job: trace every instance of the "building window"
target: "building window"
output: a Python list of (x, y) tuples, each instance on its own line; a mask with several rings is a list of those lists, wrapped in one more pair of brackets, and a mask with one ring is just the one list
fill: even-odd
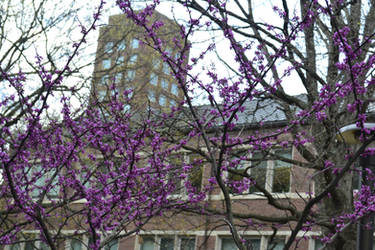
[(159, 69), (160, 67), (161, 62), (160, 59), (156, 58), (155, 57), (152, 61), (153, 67), (155, 69)]
[(150, 76), (150, 83), (155, 86), (157, 86), (158, 82), (158, 77), (155, 73), (151, 73)]
[(52, 169), (48, 169), (44, 168), (40, 165), (36, 165), (32, 168), (30, 179), (34, 179), (34, 183), (32, 193), (32, 197), (36, 198), (40, 196), (44, 191), (48, 183), (50, 182), (51, 178), (53, 178), (53, 179), (50, 185), (48, 185), (49, 190), (45, 193), (48, 198), (53, 198), (58, 196), (59, 192), (58, 179), (58, 175), (54, 176), (56, 170)]
[(169, 100), (171, 106), (176, 106), (176, 101), (172, 99)]
[(131, 44), (132, 48), (135, 49), (139, 47), (139, 40), (137, 39), (132, 39)]
[(122, 78), (122, 73), (116, 73), (114, 77), (114, 82), (117, 84), (121, 82)]
[(165, 49), (165, 54), (166, 52), (168, 56), (171, 56), (172, 52), (172, 49), (168, 47)]
[[(315, 241), (314, 239), (314, 250), (319, 250), (323, 248), (323, 243), (321, 241), (316, 239)], [(374, 250), (375, 243), (374, 241), (374, 245), (373, 248)]]
[(155, 94), (154, 91), (150, 90), (148, 93), (148, 98), (150, 102), (156, 102)]
[[(201, 186), (203, 174), (203, 158), (196, 154), (192, 154), (188, 155), (189, 154), (180, 153), (182, 154), (177, 154), (169, 156), (167, 160), (167, 164), (169, 165), (168, 176), (168, 184), (172, 185), (173, 190), (172, 195), (185, 195), (189, 193), (195, 193), (201, 191)], [(181, 177), (183, 166), (189, 164), (191, 167), (185, 179)]]
[[(231, 192), (236, 193), (252, 193), (260, 191), (255, 188), (255, 186), (251, 185), (249, 190), (243, 190), (244, 184), (244, 178), (243, 175), (245, 170), (258, 186), (265, 188), (268, 192), (282, 193), (290, 191), (290, 163), (279, 160), (262, 160), (266, 157), (261, 152), (257, 151), (250, 157), (243, 156), (233, 157), (229, 163), (229, 167), (231, 170), (228, 174), (228, 184)], [(291, 159), (291, 150), (278, 149), (274, 151), (274, 155), (289, 159)]]
[(120, 65), (124, 63), (124, 56), (119, 56), (117, 59), (116, 64), (119, 65)]
[(81, 240), (76, 239), (72, 239), (70, 242), (70, 250), (82, 250), (82, 244)]
[(267, 249), (279, 250), (283, 250), (285, 244), (285, 240), (281, 239), (277, 239), (270, 242), (269, 240), (268, 244)]
[(195, 250), (195, 237), (182, 236), (172, 235), (168, 235), (166, 236), (142, 236), (141, 239), (141, 245), (140, 249), (143, 250), (172, 250), (176, 249), (181, 250)]
[(133, 81), (135, 77), (135, 70), (129, 70), (128, 69), (127, 74), (126, 80), (129, 81)]
[(126, 45), (125, 41), (121, 41), (118, 45), (118, 51), (122, 51), (126, 49)]
[(124, 92), (125, 95), (126, 93), (126, 97), (130, 99), (131, 98), (133, 97), (133, 90), (130, 88), (126, 88)]
[(171, 93), (177, 96), (178, 94), (178, 88), (177, 84), (173, 83), (171, 85)]
[(136, 64), (138, 56), (139, 55), (136, 54), (132, 55), (129, 59), (129, 64), (133, 65)]
[(106, 90), (105, 90), (98, 90), (97, 93), (97, 97), (98, 101), (102, 102), (102, 100), (103, 102), (106, 96), (107, 92)]
[[(272, 192), (280, 193), (283, 192), (289, 192), (290, 190), (290, 167), (291, 169), (290, 163), (285, 162), (280, 160), (279, 160), (274, 161), (273, 177)], [(291, 158), (291, 154), (290, 150), (278, 150), (274, 153), (279, 156), (289, 159)]]
[[(237, 246), (232, 238), (222, 238), (221, 243), (221, 250), (236, 250), (238, 249)], [(261, 241), (260, 239), (252, 238), (245, 239), (246, 242), (245, 243), (247, 247), (248, 245), (247, 249), (258, 250), (262, 249), (261, 248)]]
[(102, 62), (102, 68), (105, 69), (109, 69), (111, 66), (111, 59), (104, 59)]
[(123, 112), (126, 113), (131, 109), (131, 106), (128, 104), (123, 104)]
[(105, 53), (112, 53), (113, 49), (113, 42), (107, 42), (105, 45)]
[(160, 95), (159, 98), (159, 105), (161, 106), (165, 106), (166, 104), (166, 97), (164, 95)]
[(181, 55), (178, 51), (175, 55), (175, 60), (178, 60), (180, 57)]
[(161, 86), (163, 89), (168, 90), (168, 83), (165, 79), (161, 79)]
[(163, 65), (163, 69), (162, 69), (164, 74), (169, 74), (169, 67), (168, 63), (164, 62)]
[(118, 250), (118, 240), (113, 240), (104, 246), (104, 250)]
[(109, 76), (107, 75), (105, 75), (101, 77), (100, 84), (104, 85), (102, 86), (107, 86), (109, 82)]

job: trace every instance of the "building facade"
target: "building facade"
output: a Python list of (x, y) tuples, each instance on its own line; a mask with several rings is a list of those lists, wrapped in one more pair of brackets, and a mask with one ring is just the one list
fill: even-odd
[[(162, 108), (169, 108), (178, 104), (183, 98), (183, 94), (173, 74), (173, 64), (168, 58), (174, 59), (182, 57), (188, 57), (188, 55), (180, 55), (179, 45), (170, 38), (178, 32), (179, 26), (171, 20), (156, 11), (152, 17), (153, 21), (158, 21), (164, 24), (158, 31), (163, 43), (163, 51), (157, 51), (152, 47), (155, 47), (154, 42), (145, 36), (145, 31), (126, 18), (123, 14), (110, 16), (108, 24), (100, 28), (98, 42), (92, 87), (92, 102), (104, 103), (110, 101), (115, 95), (124, 102), (124, 110), (132, 109), (137, 110), (148, 106)], [(165, 58), (161, 57), (159, 53), (165, 53)]]

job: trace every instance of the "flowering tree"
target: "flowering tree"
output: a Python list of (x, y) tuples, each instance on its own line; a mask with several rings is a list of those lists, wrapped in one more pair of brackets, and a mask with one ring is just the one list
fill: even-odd
[[(82, 234), (90, 237), (90, 247), (97, 249), (120, 237), (125, 237), (139, 231), (154, 217), (169, 211), (180, 210), (214, 216), (229, 228), (238, 247), (246, 250), (246, 243), (241, 232), (269, 225), (276, 232), (281, 228), (287, 228), (292, 232), (284, 249), (298, 246), (300, 239), (297, 235), (319, 226), (328, 249), (352, 249), (355, 244), (355, 225), (360, 218), (372, 212), (373, 208), (366, 202), (373, 197), (370, 187), (364, 186), (353, 199), (352, 176), (362, 170), (354, 164), (361, 154), (372, 154), (366, 147), (373, 139), (372, 130), (364, 127), (373, 99), (373, 43), (375, 7), (372, 2), (314, 1), (300, 1), (296, 6), (287, 1), (268, 8), (252, 1), (177, 1), (184, 8), (187, 19), (173, 39), (177, 53), (173, 55), (166, 50), (164, 41), (157, 36), (163, 22), (148, 22), (159, 1), (150, 4), (140, 11), (134, 11), (131, 2), (118, 0), (117, 4), (124, 14), (145, 30), (144, 45), (155, 49), (168, 65), (186, 99), (169, 110), (149, 108), (140, 112), (130, 110), (124, 114), (122, 110), (129, 100), (115, 94), (106, 108), (111, 114), (104, 116), (93, 106), (82, 106), (80, 115), (73, 115), (69, 97), (61, 97), (62, 119), (43, 120), (56, 87), (63, 86), (70, 64), (87, 35), (96, 26), (82, 27), (82, 38), (61, 69), (53, 71), (44, 70), (41, 57), (37, 57), (37, 68), (43, 84), (43, 91), (34, 99), (24, 95), (27, 76), (23, 73), (11, 75), (2, 65), (2, 79), (15, 90), (15, 94), (2, 99), (1, 132), (1, 148), (2, 168), (0, 242), (4, 244), (41, 241), (55, 249), (67, 238), (81, 239)], [(357, 123), (362, 143), (357, 149), (339, 142), (339, 128), (349, 123)], [(274, 212), (269, 215), (246, 204), (246, 209), (237, 209), (240, 205), (235, 196), (254, 194), (264, 197)], [(316, 186), (306, 196), (298, 186), (290, 190), (290, 173), (299, 172), (303, 181)], [(188, 58), (190, 49), (194, 49), (194, 35), (203, 30), (212, 36), (202, 50)], [(196, 185), (193, 177), (202, 163), (210, 169), (202, 174), (207, 180), (200, 188)], [(256, 15), (257, 7), (276, 14), (277, 22), (267, 23), (262, 16)], [(292, 80), (303, 88), (303, 95), (292, 96), (285, 90)], [(206, 198), (219, 188), (224, 202), (214, 206)], [(228, 71), (225, 75), (217, 69), (218, 65), (206, 63), (211, 55), (216, 55)], [(274, 171), (271, 183), (260, 176), (266, 176), (264, 162), (272, 162)], [(187, 194), (186, 200), (173, 195), (181, 186), (182, 180)], [(302, 199), (278, 199), (290, 191), (297, 193)], [(207, 105), (197, 107), (198, 94), (206, 95), (208, 101)], [(10, 122), (17, 116), (22, 123), (19, 127), (12, 127)], [(216, 40), (226, 40), (225, 55)], [(5, 112), (15, 105), (20, 107), (12, 116)], [(181, 152), (197, 156), (192, 160), (186, 161)], [(202, 67), (205, 74), (195, 72), (196, 67)], [(295, 157), (288, 155), (292, 147)], [(101, 6), (94, 20), (99, 18)], [(37, 235), (29, 233), (36, 229)]]
[[(144, 27), (151, 41), (147, 43), (161, 53), (164, 59), (168, 63), (185, 94), (185, 108), (181, 110), (189, 119), (182, 122), (190, 131), (186, 138), (175, 132), (166, 134), (171, 142), (182, 146), (186, 150), (199, 154), (210, 166), (213, 174), (209, 181), (219, 186), (224, 198), (224, 206), (216, 209), (205, 207), (208, 214), (222, 215), (223, 220), (228, 226), (238, 247), (245, 249), (239, 230), (270, 224), (276, 230), (283, 225), (290, 227), (291, 236), (283, 249), (288, 249), (294, 244), (298, 245), (297, 234), (303, 231), (311, 231), (313, 226), (319, 226), (324, 236), (323, 241), (328, 249), (353, 249), (355, 244), (355, 225), (358, 219), (372, 212), (372, 207), (365, 200), (373, 199), (368, 187), (364, 186), (353, 201), (352, 177), (362, 171), (355, 163), (360, 155), (373, 152), (364, 149), (373, 140), (372, 129), (365, 128), (364, 123), (368, 121), (373, 99), (373, 69), (374, 3), (357, 1), (302, 1), (292, 4), (289, 0), (267, 7), (256, 1), (178, 1), (184, 8), (189, 18), (175, 39), (186, 41), (200, 31), (210, 32), (212, 42), (184, 65), (187, 43), (179, 48), (181, 57), (176, 60), (163, 51), (163, 45), (157, 37), (155, 32), (161, 24), (148, 24), (147, 18), (158, 3), (151, 4), (141, 13), (133, 12), (130, 1), (117, 1), (123, 11), (139, 25)], [(266, 160), (276, 160), (300, 167), (305, 173), (304, 181), (315, 182), (315, 187), (301, 205), (293, 201), (281, 202), (271, 192), (286, 191), (283, 172), (273, 176), (280, 181), (277, 191), (275, 180), (271, 189), (257, 176), (258, 166)], [(236, 201), (233, 194), (248, 194), (252, 189), (261, 193), (282, 216), (267, 216), (261, 211), (255, 211), (249, 207), (246, 211), (236, 209)], [(349, 123), (356, 123), (362, 144), (356, 148), (341, 142), (340, 128)], [(210, 54), (215, 54), (230, 73), (226, 75), (220, 74), (216, 64), (207, 64)], [(206, 95), (209, 105), (198, 108), (194, 107), (197, 88)], [(281, 148), (289, 148), (293, 146), (301, 158), (291, 158), (276, 152)], [(304, 94), (297, 96), (288, 94), (286, 89), (292, 82), (298, 83)], [(276, 13), (278, 21), (270, 23), (264, 21), (265, 17), (256, 13), (260, 10)], [(202, 67), (208, 77), (202, 77), (202, 73), (194, 73), (194, 66)], [(218, 48), (220, 39), (226, 40), (226, 49)], [(278, 124), (270, 124), (272, 120), (284, 121)], [(281, 115), (277, 120), (268, 116)], [(256, 122), (257, 126), (247, 126)], [(246, 120), (244, 116), (254, 118)], [(276, 129), (268, 129), (273, 125)]]

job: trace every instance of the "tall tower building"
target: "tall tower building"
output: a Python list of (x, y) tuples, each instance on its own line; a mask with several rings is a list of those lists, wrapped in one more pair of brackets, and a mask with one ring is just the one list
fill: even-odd
[[(166, 109), (176, 105), (179, 101), (183, 100), (183, 93), (181, 91), (168, 63), (163, 60), (160, 53), (147, 44), (142, 42), (146, 39), (145, 31), (136, 25), (124, 15), (119, 15), (109, 16), (109, 23), (100, 29), (99, 34), (91, 96), (93, 102), (98, 104), (108, 102), (115, 95), (126, 103), (124, 106), (125, 111), (133, 109), (139, 110), (149, 105), (154, 108), (159, 108)], [(175, 37), (179, 31), (179, 26), (172, 20), (157, 12), (155, 12), (152, 17), (153, 21), (160, 21), (165, 24), (157, 31), (163, 43), (163, 52), (167, 52), (170, 58), (180, 58), (179, 49)], [(146, 41), (150, 42), (150, 38)]]

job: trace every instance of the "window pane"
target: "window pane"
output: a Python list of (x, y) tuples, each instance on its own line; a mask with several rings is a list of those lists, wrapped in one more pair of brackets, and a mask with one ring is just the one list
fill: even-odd
[(114, 42), (107, 42), (105, 45), (105, 53), (112, 53), (113, 43)]
[(105, 99), (106, 95), (106, 90), (98, 90), (98, 94), (97, 95), (98, 101), (103, 101)]
[(118, 240), (113, 240), (107, 244), (104, 249), (107, 250), (117, 250), (118, 248)]
[(152, 60), (153, 68), (155, 69), (159, 69), (161, 61), (159, 60), (161, 59), (155, 58)]
[[(280, 160), (276, 160), (274, 164), (273, 188), (272, 191), (275, 192), (289, 192), (290, 186), (290, 163), (284, 162)], [(278, 155), (285, 158), (291, 158), (291, 151), (289, 150), (280, 150), (276, 151), (277, 156)]]
[[(254, 250), (260, 250), (260, 248), (261, 240), (259, 239), (246, 239), (246, 243), (245, 243), (247, 247), (251, 249)], [(251, 248), (250, 247), (251, 245)]]
[(168, 88), (168, 83), (164, 78), (163, 80), (162, 78), (161, 83), (162, 88), (167, 90)]
[[(323, 245), (320, 240), (315, 240), (314, 243), (315, 241), (315, 245), (314, 250), (320, 250), (323, 246)], [(373, 248), (374, 250), (374, 247)]]
[(169, 67), (168, 63), (164, 62), (163, 65), (163, 70), (164, 74), (169, 74)]
[(124, 56), (119, 56), (117, 59), (117, 65), (123, 64), (125, 59), (124, 60)]
[(70, 245), (70, 250), (81, 250), (82, 248), (81, 241), (77, 239), (72, 239)]
[(34, 249), (34, 244), (31, 242), (26, 242), (25, 245), (25, 250), (34, 250), (35, 248)]
[[(250, 174), (250, 175), (254, 181), (255, 179), (256, 184), (264, 188), (265, 188), (266, 184), (267, 166), (267, 161), (261, 160), (265, 157), (264, 156), (261, 152), (254, 152), (252, 156), (252, 160), (256, 160), (258, 159), (261, 161), (252, 161), (252, 166)], [(250, 192), (257, 192), (260, 190), (258, 190), (253, 186), (250, 187)]]
[(195, 248), (195, 239), (193, 238), (182, 238), (181, 241), (180, 250), (194, 250)]
[(168, 184), (173, 185), (173, 193), (171, 194), (182, 194), (184, 191), (182, 183), (182, 179), (179, 177), (181, 168), (182, 167), (184, 155), (182, 154), (176, 154), (178, 155), (173, 155), (169, 156), (167, 164), (170, 165), (170, 169), (168, 171)]
[(171, 93), (175, 95), (178, 95), (178, 88), (176, 84), (174, 83), (172, 83), (171, 88)]
[(127, 72), (127, 76), (126, 80), (129, 81), (130, 81), (134, 80), (135, 76), (135, 71), (133, 70), (128, 70)]
[(233, 239), (228, 238), (224, 238), (223, 240), (222, 238), (222, 246), (221, 250), (236, 250), (238, 249)]
[(105, 85), (107, 85), (109, 81), (109, 77), (110, 76), (106, 75), (102, 77), (100, 83), (100, 84)]
[(103, 69), (109, 69), (111, 66), (111, 59), (106, 59), (102, 61), (102, 65)]
[(153, 237), (143, 237), (143, 242), (141, 246), (141, 250), (154, 250), (154, 241)]
[(176, 101), (172, 99), (170, 99), (170, 105), (172, 106), (176, 106)]
[(116, 73), (114, 78), (116, 79), (114, 79), (115, 83), (120, 83), (122, 78), (122, 73)]
[(10, 250), (21, 250), (21, 249), (19, 244), (15, 244), (10, 246)]
[(157, 85), (158, 81), (158, 77), (155, 73), (151, 73), (150, 76), (150, 83), (155, 86)]
[(118, 45), (118, 50), (121, 51), (125, 50), (126, 46), (126, 45), (125, 41), (121, 41)]
[(155, 94), (153, 91), (149, 91), (148, 95), (148, 99), (152, 102), (155, 102), (156, 101)]
[(131, 45), (132, 43), (131, 47), (132, 45), (132, 49), (133, 47), (134, 49), (139, 47), (139, 40), (137, 39), (133, 39)]
[(51, 249), (46, 243), (42, 242), (40, 242), (40, 250), (50, 250)]
[(164, 106), (166, 105), (166, 97), (164, 95), (160, 95), (159, 100), (159, 105)]
[(138, 56), (136, 53), (135, 55), (133, 55), (130, 57), (129, 62), (131, 64), (136, 64), (136, 63)]
[(275, 240), (271, 242), (269, 242), (267, 249), (278, 250), (283, 250), (284, 246), (285, 245), (284, 240)]
[(160, 246), (160, 250), (173, 250), (174, 248), (174, 239), (172, 238), (161, 238)]

